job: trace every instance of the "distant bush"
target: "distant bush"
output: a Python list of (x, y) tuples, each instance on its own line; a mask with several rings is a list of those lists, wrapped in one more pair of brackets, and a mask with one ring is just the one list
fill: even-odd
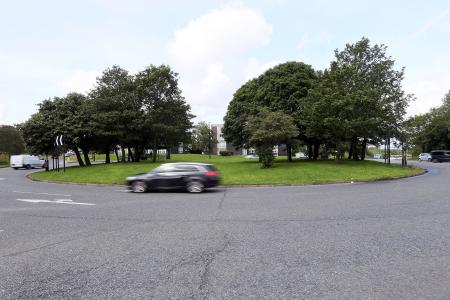
[(233, 154), (233, 152), (231, 151), (221, 151), (219, 152), (220, 156), (232, 156)]
[(193, 154), (202, 154), (202, 150), (194, 150), (192, 149), (188, 151), (188, 153)]

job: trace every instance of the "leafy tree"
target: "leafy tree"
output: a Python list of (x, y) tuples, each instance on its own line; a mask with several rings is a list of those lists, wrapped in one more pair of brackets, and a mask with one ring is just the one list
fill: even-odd
[[(317, 75), (313, 68), (309, 65), (299, 62), (287, 62), (270, 69), (257, 78), (250, 81), (245, 84), (234, 94), (233, 98), (228, 107), (227, 113), (224, 119), (224, 136), (227, 141), (232, 143), (238, 147), (245, 147), (249, 141), (249, 136), (245, 133), (245, 128), (250, 118), (258, 113), (259, 108), (264, 107), (272, 111), (280, 111), (292, 117), (299, 133), (298, 138), (305, 138), (299, 134), (304, 131), (302, 124), (302, 119), (303, 109), (305, 101)], [(292, 160), (292, 144), (287, 142), (288, 160)]]
[(420, 152), (427, 152), (438, 149), (450, 149), (450, 91), (443, 98), (441, 106), (431, 109), (429, 113), (422, 115), (415, 116), (409, 119), (407, 123), (407, 129), (412, 136), (412, 142), (415, 146), (420, 148)]
[(86, 98), (83, 94), (71, 93), (63, 98), (55, 97), (51, 99), (44, 100), (39, 106), (38, 112), (20, 126), (22, 133), (28, 148), (32, 153), (39, 154), (55, 154), (55, 138), (59, 135), (63, 135), (66, 148), (72, 149), (76, 155), (80, 166), (85, 165), (77, 148), (83, 149), (83, 153), (85, 157), (86, 164), (90, 164), (89, 159), (87, 154), (86, 137), (91, 132), (88, 126), (91, 118), (90, 111), (86, 109)]
[(213, 131), (210, 127), (206, 122), (199, 122), (193, 129), (191, 139), (192, 146), (192, 150), (201, 151), (207, 153), (211, 156), (213, 144), (214, 145), (218, 143), (217, 139)]
[(46, 99), (38, 105), (38, 112), (34, 114), (25, 122), (19, 127), (25, 142), (28, 150), (33, 154), (52, 154), (55, 150), (54, 144), (57, 130), (56, 129), (56, 122), (55, 118), (58, 113), (57, 107), (54, 103), (52, 99)]
[(23, 153), (25, 150), (25, 145), (22, 137), (19, 130), (14, 126), (4, 125), (0, 125), (0, 152), (7, 153), (10, 155), (15, 155)]
[(192, 127), (191, 119), (194, 117), (190, 112), (190, 107), (185, 101), (178, 86), (178, 74), (172, 71), (169, 66), (163, 65), (156, 67), (152, 65), (137, 74), (135, 79), (138, 96), (142, 104), (143, 110), (143, 131), (146, 133), (145, 138), (151, 146), (153, 150), (153, 155), (152, 160), (156, 161), (157, 150), (162, 147), (169, 151), (170, 147), (176, 145), (187, 138), (187, 130)]
[(394, 60), (386, 54), (386, 45), (371, 45), (367, 38), (363, 38), (354, 44), (347, 44), (344, 50), (335, 52), (335, 60), (311, 93), (312, 97), (308, 100), (310, 118), (308, 123), (309, 129), (309, 134), (325, 134), (336, 141), (346, 141), (350, 143), (349, 158), (364, 159), (365, 150), (368, 142), (377, 143), (383, 140), (388, 144), (391, 136), (395, 136), (401, 126), (407, 105), (413, 97), (404, 93), (401, 85), (404, 75), (404, 69), (394, 70)]
[(106, 163), (110, 163), (110, 152), (112, 149), (116, 150), (116, 145), (121, 143), (122, 153), (122, 158), (124, 158), (124, 151), (125, 147), (135, 146), (136, 158), (138, 161), (140, 157), (140, 149), (144, 148), (140, 143), (140, 136), (142, 116), (141, 108), (142, 104), (137, 97), (136, 90), (133, 79), (126, 70), (114, 65), (103, 72), (101, 76), (97, 78), (97, 83), (94, 89), (90, 93), (90, 108), (94, 113), (91, 123), (93, 127), (93, 131), (90, 137), (92, 144), (91, 146), (106, 154)]
[(298, 136), (298, 130), (295, 125), (294, 118), (291, 116), (279, 111), (273, 112), (266, 109), (262, 109), (257, 115), (250, 118), (247, 130), (250, 137), (249, 141), (251, 146), (255, 147), (256, 151), (260, 158), (262, 164), (262, 168), (268, 168), (272, 166), (274, 158), (273, 153), (273, 147), (278, 144), (284, 142), (290, 142)]

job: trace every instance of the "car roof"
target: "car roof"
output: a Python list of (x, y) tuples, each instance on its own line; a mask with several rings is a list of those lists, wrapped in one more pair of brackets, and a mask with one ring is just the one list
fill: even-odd
[(160, 166), (169, 166), (173, 165), (171, 166), (182, 165), (194, 165), (195, 167), (195, 165), (199, 166), (197, 165), (204, 166), (211, 166), (211, 164), (204, 163), (190, 162), (178, 162), (174, 163), (165, 163)]

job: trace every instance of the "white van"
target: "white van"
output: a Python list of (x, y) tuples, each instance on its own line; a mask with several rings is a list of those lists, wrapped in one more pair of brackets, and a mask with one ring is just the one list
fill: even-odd
[(21, 168), (25, 168), (29, 169), (34, 168), (41, 168), (45, 167), (45, 161), (41, 159), (37, 156), (27, 155), (12, 155), (10, 159), (10, 166), (15, 169)]

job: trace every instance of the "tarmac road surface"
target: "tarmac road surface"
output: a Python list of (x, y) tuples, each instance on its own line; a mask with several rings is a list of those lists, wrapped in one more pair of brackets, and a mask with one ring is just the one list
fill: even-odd
[(369, 183), (294, 187), (222, 188), (199, 194), (189, 194), (177, 192), (133, 194), (118, 186), (85, 186), (34, 182), (25, 178), (26, 170), (0, 169), (0, 299), (214, 299), (450, 299), (450, 164), (420, 163), (430, 169), (428, 174), (407, 179)]

